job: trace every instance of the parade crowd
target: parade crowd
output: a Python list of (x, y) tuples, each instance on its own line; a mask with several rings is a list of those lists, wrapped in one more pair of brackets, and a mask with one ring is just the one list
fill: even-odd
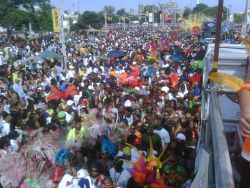
[(201, 38), (199, 32), (190, 30), (186, 31), (176, 28), (146, 28), (140, 27), (128, 28), (125, 32), (121, 26), (112, 26), (108, 32), (102, 30), (98, 35), (85, 36), (79, 33), (68, 33), (66, 40), (66, 57), (64, 61), (61, 52), (61, 45), (57, 34), (47, 33), (36, 39), (26, 39), (14, 38), (0, 53), (0, 182), (2, 187), (40, 188), (76, 188), (111, 188), (116, 187), (125, 188), (150, 187), (154, 188), (175, 187), (189, 187), (194, 177), (194, 164), (196, 153), (195, 148), (199, 137), (200, 115), (200, 101), (203, 60), (206, 51), (207, 41)]

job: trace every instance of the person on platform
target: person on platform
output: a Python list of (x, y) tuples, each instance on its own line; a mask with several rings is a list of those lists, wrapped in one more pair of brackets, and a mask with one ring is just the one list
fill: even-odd
[[(240, 90), (239, 95), (239, 101), (241, 112), (241, 116), (239, 126), (240, 124), (240, 130), (242, 135), (245, 139), (244, 142), (245, 148), (243, 147), (245, 150), (250, 150), (250, 145), (245, 145), (247, 142), (247, 140), (245, 140), (250, 138), (250, 91), (245, 89), (242, 90)], [(249, 152), (244, 152), (244, 153), (242, 156), (244, 165), (242, 165), (243, 168), (241, 173), (241, 177), (240, 188), (245, 188), (249, 187), (249, 183), (250, 165), (250, 157), (247, 153)], [(248, 66), (247, 75), (245, 80), (245, 84), (249, 84), (250, 82), (250, 66)]]

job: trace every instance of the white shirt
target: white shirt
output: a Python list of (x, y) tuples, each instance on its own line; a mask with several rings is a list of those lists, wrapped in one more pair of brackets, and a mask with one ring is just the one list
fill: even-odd
[(10, 123), (9, 123), (4, 120), (1, 122), (3, 123), (1, 127), (0, 126), (1, 132), (1, 137), (4, 136), (8, 135), (10, 131)]
[(65, 112), (66, 116), (66, 119), (67, 123), (70, 123), (72, 119), (72, 115), (68, 114), (70, 113)]
[(15, 140), (11, 139), (10, 142), (10, 144), (9, 149), (12, 154), (18, 151), (19, 145), (18, 147), (18, 142)]
[(155, 129), (153, 132), (159, 135), (161, 139), (162, 143), (162, 148), (164, 148), (164, 146), (170, 142), (170, 138), (169, 134), (167, 130), (163, 128), (162, 128), (159, 130)]
[(124, 170), (120, 173), (117, 173), (114, 168), (114, 167), (109, 170), (110, 176), (114, 184), (115, 184), (119, 187), (121, 188), (125, 188), (127, 187), (127, 183), (131, 176), (131, 175), (126, 169), (122, 169)]
[(17, 91), (18, 96), (21, 98), (26, 98), (26, 94), (24, 92), (22, 85), (16, 83), (13, 85), (13, 89), (16, 93)]
[(73, 78), (74, 78), (75, 74), (75, 71), (69, 70), (66, 74), (66, 79), (70, 80), (68, 79)]

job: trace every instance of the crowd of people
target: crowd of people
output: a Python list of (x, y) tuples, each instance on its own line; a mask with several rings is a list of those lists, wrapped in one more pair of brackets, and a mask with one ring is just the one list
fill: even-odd
[(66, 41), (66, 59), (60, 55), (61, 47), (57, 34), (49, 33), (42, 35), (38, 38), (25, 40), (13, 39), (9, 45), (5, 47), (0, 55), (0, 154), (0, 182), (2, 187), (52, 187), (64, 188), (77, 187), (83, 188), (118, 187), (124, 188), (149, 187), (189, 187), (194, 176), (195, 147), (199, 136), (200, 114), (200, 102), (202, 71), (204, 65), (202, 61), (206, 51), (207, 41), (201, 38), (199, 32), (190, 30), (184, 31), (177, 28), (129, 28), (125, 31), (119, 25), (97, 35), (85, 37), (74, 33), (68, 33)]

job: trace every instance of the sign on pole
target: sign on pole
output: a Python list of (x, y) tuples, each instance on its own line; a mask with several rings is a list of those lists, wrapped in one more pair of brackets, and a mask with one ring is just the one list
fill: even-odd
[(58, 9), (52, 9), (52, 13), (53, 27), (54, 32), (58, 32), (58, 34), (61, 30), (60, 17), (60, 10)]
[(247, 24), (250, 24), (250, 10), (247, 10)]
[(149, 13), (149, 22), (152, 23), (153, 23), (153, 13)]
[(230, 14), (229, 18), (229, 22), (232, 23), (234, 22), (234, 14)]

